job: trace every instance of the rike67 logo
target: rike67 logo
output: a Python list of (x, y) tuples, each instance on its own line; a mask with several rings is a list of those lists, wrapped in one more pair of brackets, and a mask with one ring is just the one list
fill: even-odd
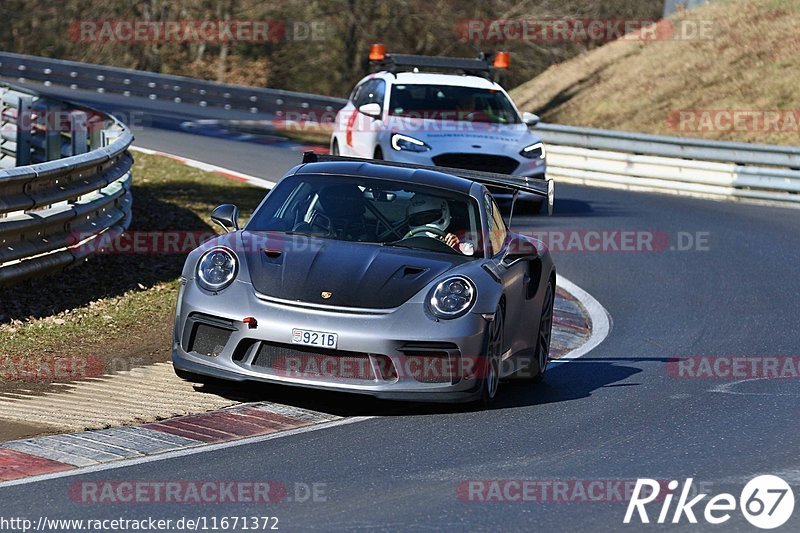
[(704, 507), (701, 503), (709, 494), (697, 494), (690, 499), (693, 478), (686, 479), (674, 509), (670, 509), (679, 484), (677, 480), (668, 482), (666, 494), (660, 494), (661, 484), (656, 480), (645, 478), (637, 479), (623, 522), (627, 525), (633, 521), (635, 512), (640, 522), (645, 524), (652, 523), (646, 506), (655, 501), (654, 509), (661, 505), (654, 523), (663, 524), (667, 523), (678, 524), (685, 518), (689, 523), (696, 524), (700, 515), (708, 524), (718, 525), (727, 522), (738, 506), (745, 519), (754, 526), (761, 529), (774, 529), (786, 523), (792, 515), (795, 503), (795, 496), (789, 484), (779, 477), (772, 475), (761, 475), (749, 481), (739, 495), (738, 502), (734, 495), (727, 493), (717, 494), (706, 501)]

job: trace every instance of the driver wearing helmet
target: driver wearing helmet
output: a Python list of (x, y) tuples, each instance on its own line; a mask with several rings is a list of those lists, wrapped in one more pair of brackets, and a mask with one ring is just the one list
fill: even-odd
[(449, 246), (459, 251), (463, 254), (470, 256), (474, 254), (474, 244), (468, 241), (462, 242), (454, 233), (446, 231), (451, 222), (450, 208), (446, 199), (420, 194), (415, 194), (407, 210), (407, 218), (410, 229), (405, 238), (416, 236), (424, 236), (441, 240)]

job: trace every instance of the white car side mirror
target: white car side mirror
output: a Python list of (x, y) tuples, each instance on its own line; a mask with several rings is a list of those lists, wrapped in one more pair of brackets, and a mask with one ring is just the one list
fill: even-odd
[(380, 118), (382, 110), (380, 105), (377, 103), (368, 103), (361, 105), (358, 109), (358, 111), (363, 114), (375, 118)]
[(532, 127), (537, 125), (540, 121), (540, 117), (533, 113), (527, 112), (522, 113), (522, 120), (527, 126)]

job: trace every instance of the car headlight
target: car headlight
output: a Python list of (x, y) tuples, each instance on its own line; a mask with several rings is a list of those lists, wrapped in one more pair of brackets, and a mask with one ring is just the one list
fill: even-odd
[(541, 142), (537, 142), (526, 147), (521, 150), (520, 155), (530, 159), (544, 159), (546, 156), (546, 152), (544, 144)]
[(236, 275), (238, 269), (238, 265), (236, 257), (233, 252), (225, 248), (214, 248), (203, 255), (197, 263), (196, 272), (196, 277), (199, 285), (203, 288), (209, 291), (216, 292), (225, 288), (232, 282)]
[(437, 284), (431, 293), (429, 299), (430, 308), (434, 315), (440, 318), (447, 319), (456, 318), (466, 313), (472, 305), (475, 299), (476, 290), (472, 282), (464, 276), (457, 276), (448, 278)]
[(406, 135), (396, 133), (391, 136), (391, 144), (392, 148), (399, 151), (424, 152), (429, 150), (432, 148), (422, 141)]

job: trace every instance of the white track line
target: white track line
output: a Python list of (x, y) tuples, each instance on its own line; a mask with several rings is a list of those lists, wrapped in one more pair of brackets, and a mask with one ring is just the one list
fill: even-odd
[(270, 188), (274, 186), (276, 182), (263, 178), (257, 177), (196, 160), (187, 158), (173, 154), (136, 146), (130, 146), (131, 150), (150, 155), (160, 155), (177, 161), (187, 166), (208, 172), (214, 173), (242, 181), (261, 188)]
[(713, 393), (721, 393), (746, 396), (779, 396), (798, 397), (800, 394), (796, 393), (783, 393), (761, 392), (742, 392), (733, 390), (733, 387), (745, 383), (765, 380), (774, 379), (770, 377), (758, 377), (754, 378), (741, 379), (715, 386), (707, 391)]

